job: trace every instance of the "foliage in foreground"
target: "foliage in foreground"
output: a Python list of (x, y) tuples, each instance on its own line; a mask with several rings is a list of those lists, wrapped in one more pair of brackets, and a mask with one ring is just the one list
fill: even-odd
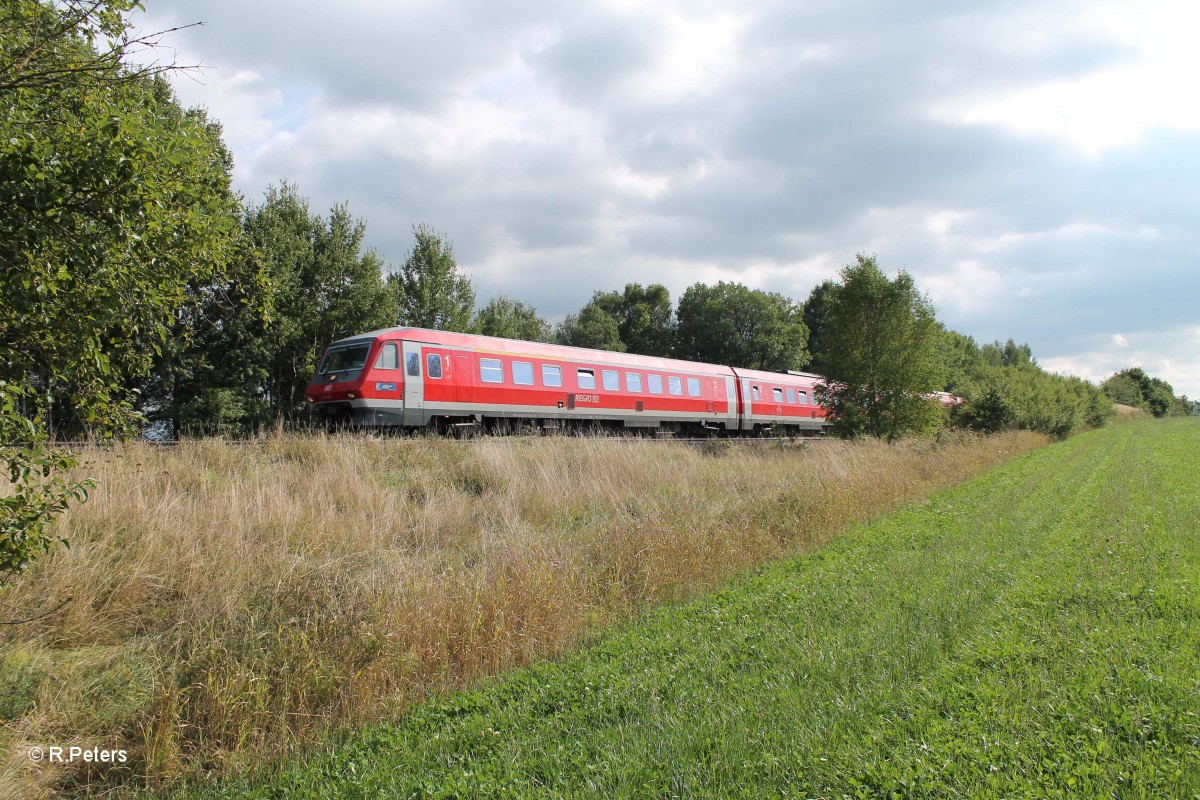
[(64, 478), (72, 456), (44, 445), (49, 436), (108, 435), (125, 430), (133, 417), (134, 383), (148, 373), (193, 280), (219, 275), (237, 245), (235, 203), (229, 185), (230, 158), (220, 139), (220, 130), (201, 111), (181, 109), (156, 67), (131, 70), (124, 61), (147, 43), (130, 35), (125, 16), (137, 4), (128, 0), (46, 2), (14, 0), (0, 4), (0, 267), (0, 458), (11, 481), (0, 507), (0, 582), (64, 536), (49, 530), (53, 520), (72, 500), (82, 498), (83, 483)]
[[(24, 396), (0, 380), (0, 446), (9, 484), (8, 492), (0, 497), (0, 590), (36, 558), (69, 541), (54, 528), (53, 522), (72, 502), (85, 500), (92, 482), (67, 478), (78, 461), (71, 453), (50, 447), (36, 425), (18, 412), (16, 402)], [(0, 624), (14, 622), (0, 618)]]
[(694, 605), (661, 612), (569, 659), (520, 671), (478, 691), (425, 703), (397, 725), (376, 727), (329, 755), (280, 777), (193, 793), (198, 796), (305, 797), (879, 797), (1192, 797), (1200, 793), (1200, 698), (1196, 691), (1200, 629), (1200, 541), (1195, 536), (1200, 510), (1192, 479), (1200, 467), (1200, 424), (1135, 423), (1076, 437), (893, 516)]

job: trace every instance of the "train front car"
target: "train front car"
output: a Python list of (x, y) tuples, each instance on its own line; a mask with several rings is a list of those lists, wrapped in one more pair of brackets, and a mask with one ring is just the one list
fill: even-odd
[(403, 381), (399, 363), (399, 342), (386, 340), (390, 330), (372, 332), (332, 342), (326, 350), (306, 391), (306, 399), (312, 405), (316, 423), (326, 428), (398, 426), (402, 423), (403, 397)]
[(437, 430), (590, 427), (673, 431), (694, 434), (734, 432), (739, 422), (733, 371), (727, 367), (458, 333), (410, 328), (391, 328), (340, 340), (330, 344), (306, 393), (318, 422), (327, 426), (431, 428)]

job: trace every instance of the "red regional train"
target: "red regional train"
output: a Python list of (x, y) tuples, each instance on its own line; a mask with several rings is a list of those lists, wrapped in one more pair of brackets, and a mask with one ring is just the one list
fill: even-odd
[(825, 410), (817, 401), (815, 389), (819, 376), (806, 373), (775, 373), (653, 357), (399, 326), (338, 340), (328, 346), (306, 394), (319, 421), (331, 427), (422, 428), (440, 431), (482, 427), (486, 429), (532, 427), (550, 429), (592, 425), (615, 429), (676, 432), (691, 435), (752, 435), (772, 430), (814, 435), (825, 431)]

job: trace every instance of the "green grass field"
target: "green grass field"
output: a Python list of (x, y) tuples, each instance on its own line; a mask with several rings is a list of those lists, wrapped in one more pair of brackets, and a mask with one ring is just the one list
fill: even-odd
[(265, 784), (229, 784), (207, 793), (227, 796), (336, 797), (1200, 797), (1200, 424), (1189, 420), (1132, 423), (1080, 436), (1027, 455), (960, 488), (852, 531), (818, 551), (761, 571), (702, 601), (652, 613), (634, 626), (600, 637), (578, 654), (492, 680), (477, 690), (421, 704), (394, 727), (379, 727)]

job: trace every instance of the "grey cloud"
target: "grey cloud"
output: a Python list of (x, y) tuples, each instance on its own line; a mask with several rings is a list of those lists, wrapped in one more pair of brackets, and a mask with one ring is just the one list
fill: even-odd
[(414, 109), (438, 106), (458, 81), (485, 70), (512, 50), (514, 38), (558, 11), (557, 3), (529, 1), (513, 7), (479, 0), (458, 2), (362, 3), (233, 2), (220, 0), (213, 2), (176, 2), (170, 8), (151, 6), (143, 24), (153, 28), (202, 21), (204, 26), (180, 32), (177, 41), (203, 53), (205, 63), (219, 69), (249, 68), (264, 71), (278, 81), (302, 82), (319, 89), (335, 102), (350, 105), (369, 103), (400, 104)]
[(597, 102), (651, 62), (655, 42), (650, 32), (612, 15), (595, 13), (582, 16), (571, 25), (558, 31), (555, 41), (541, 51), (529, 54), (527, 61), (570, 102), (592, 104)]
[[(368, 221), (368, 237), (390, 263), (399, 263), (410, 244), (412, 223), (428, 221), (452, 237), (461, 263), (475, 269), (481, 298), (501, 290), (555, 316), (575, 310), (595, 291), (627, 282), (665, 280), (677, 294), (691, 279), (684, 264), (714, 264), (734, 274), (750, 265), (775, 264), (769, 288), (804, 298), (812, 268), (790, 267), (816, 258), (838, 265), (874, 248), (886, 269), (907, 268), (920, 280), (944, 279), (966, 261), (1007, 276), (1003, 292), (966, 311), (944, 308), (946, 324), (982, 339), (1011, 337), (1032, 342), (1036, 352), (1066, 353), (1125, 318), (1194, 325), (1190, 298), (1200, 297), (1200, 239), (1194, 231), (1200, 163), (1196, 132), (1152, 132), (1139, 145), (1088, 156), (1057, 138), (1015, 135), (996, 126), (951, 124), (933, 115), (948, 104), (1090, 73), (1131, 59), (1127, 48), (1075, 23), (1090, 2), (881, 3), (868, 0), (707, 6), (745, 14), (734, 61), (704, 90), (663, 102), (649, 100), (641, 82), (659, 54), (658, 17), (586, 3), (534, 3), (289, 4), (176, 2), (168, 9), (150, 5), (150, 20), (209, 20), (204, 28), (179, 34), (183, 44), (222, 70), (250, 70), (313, 99), (309, 112), (331, 120), (348, 108), (386, 108), (435, 120), (446, 101), (523, 66), (534, 90), (591, 119), (600, 149), (534, 129), (518, 141), (496, 141), (451, 163), (330, 145), (296, 118), (293, 138), (244, 155), (256, 185), (242, 187), (253, 199), (269, 181), (289, 178), (322, 209), (342, 200)], [(613, 177), (618, 168), (662, 184), (660, 193), (637, 192)], [(924, 218), (943, 211), (966, 212), (942, 237), (928, 230)], [(1112, 232), (1063, 237), (1051, 233), (1072, 224), (1104, 226)], [(495, 102), (521, 101), (512, 86), (497, 85)], [(705, 5), (678, 8), (703, 15)]]

